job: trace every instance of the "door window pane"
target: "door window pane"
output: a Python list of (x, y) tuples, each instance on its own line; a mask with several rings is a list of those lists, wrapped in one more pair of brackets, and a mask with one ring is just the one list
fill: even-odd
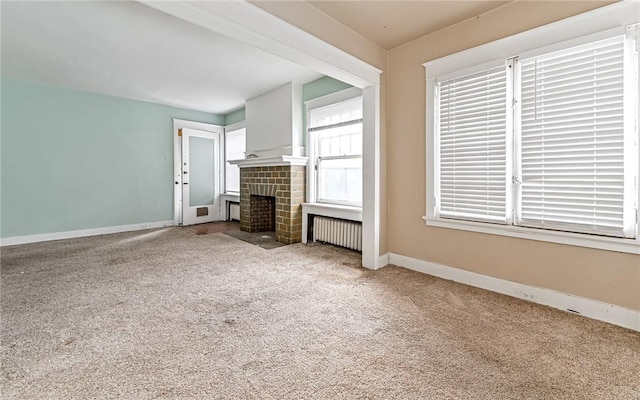
[(190, 167), (188, 170), (189, 180), (189, 206), (193, 207), (197, 206), (212, 205), (214, 202), (215, 194), (214, 181), (215, 177), (214, 170), (215, 161), (214, 154), (214, 139), (191, 136), (189, 140), (189, 159)]

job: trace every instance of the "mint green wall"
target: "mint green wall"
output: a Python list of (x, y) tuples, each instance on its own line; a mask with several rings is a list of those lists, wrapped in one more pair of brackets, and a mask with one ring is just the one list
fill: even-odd
[(8, 237), (171, 220), (173, 219), (173, 156), (172, 117), (221, 125), (225, 122), (222, 116), (161, 105), (22, 82), (3, 80), (1, 84), (1, 126), (0, 136), (1, 154), (0, 237)]
[(348, 84), (330, 77), (325, 76), (316, 80), (303, 85), (303, 93), (302, 95), (303, 101), (306, 101), (345, 89), (351, 88), (352, 86)]
[(225, 115), (224, 117), (225, 121), (224, 123), (226, 127), (227, 126), (235, 123), (240, 122), (245, 120), (245, 108), (244, 108), (237, 110)]

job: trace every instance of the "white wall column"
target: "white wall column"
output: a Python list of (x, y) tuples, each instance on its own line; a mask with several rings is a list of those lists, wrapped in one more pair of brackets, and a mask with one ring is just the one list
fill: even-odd
[(363, 205), (362, 216), (363, 238), (363, 257), (362, 262), (363, 266), (369, 269), (376, 269), (384, 265), (378, 265), (380, 242), (380, 120), (380, 86), (376, 84), (363, 88)]

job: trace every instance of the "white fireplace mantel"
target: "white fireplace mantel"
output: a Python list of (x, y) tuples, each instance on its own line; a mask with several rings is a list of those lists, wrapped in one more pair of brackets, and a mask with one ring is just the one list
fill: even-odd
[(257, 158), (233, 160), (228, 161), (231, 165), (236, 165), (240, 168), (272, 166), (306, 166), (308, 161), (308, 157), (282, 155), (281, 156), (271, 157)]

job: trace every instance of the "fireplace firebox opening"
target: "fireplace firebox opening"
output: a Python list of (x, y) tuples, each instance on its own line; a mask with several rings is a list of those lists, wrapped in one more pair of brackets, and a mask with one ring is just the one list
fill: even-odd
[(276, 229), (275, 223), (276, 219), (276, 198), (272, 196), (251, 195), (250, 200), (250, 214), (251, 232), (258, 232), (275, 231)]

